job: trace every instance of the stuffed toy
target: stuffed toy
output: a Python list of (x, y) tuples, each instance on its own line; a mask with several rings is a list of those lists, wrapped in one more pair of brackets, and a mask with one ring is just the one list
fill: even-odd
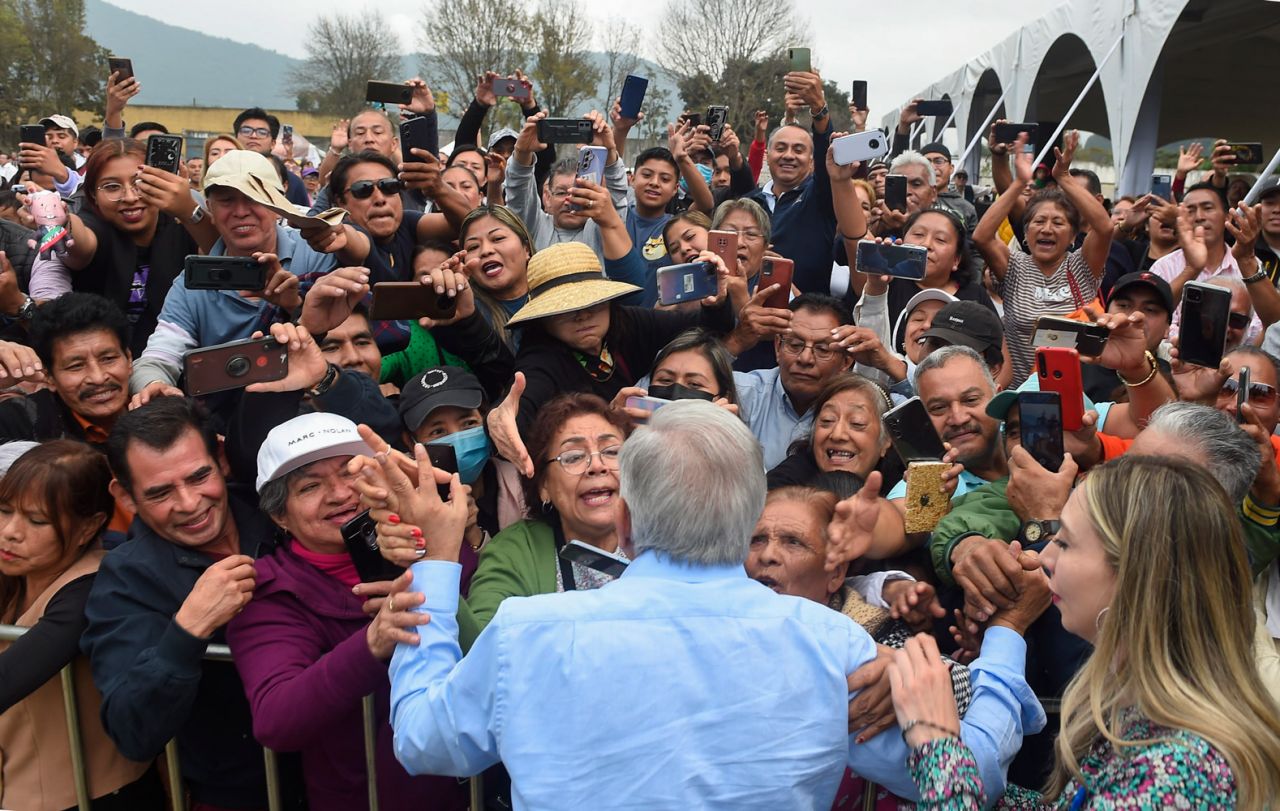
[(60, 257), (66, 255), (68, 247), (74, 246), (70, 230), (66, 227), (68, 222), (68, 213), (65, 203), (55, 191), (39, 191), (27, 195), (26, 204), (37, 226), (32, 239), (28, 240), (28, 246), (33, 249), (38, 249), (40, 258), (47, 260), (56, 252)]

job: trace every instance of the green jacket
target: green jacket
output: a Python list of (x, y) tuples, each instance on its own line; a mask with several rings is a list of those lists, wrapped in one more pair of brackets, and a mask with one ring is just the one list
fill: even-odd
[[(974, 535), (1010, 542), (1018, 537), (1022, 522), (1009, 506), (1006, 495), (1008, 476), (976, 489), (953, 501), (950, 513), (941, 520), (930, 537), (929, 548), (933, 566), (940, 580), (949, 585), (955, 585), (951, 569), (951, 553), (962, 538)], [(1280, 551), (1280, 511), (1257, 505), (1247, 496), (1240, 510), (1248, 555), (1255, 576), (1267, 567)]]
[(472, 578), (467, 599), (460, 603), (458, 617), (461, 648), (466, 651), (494, 616), (501, 602), (509, 597), (554, 593), (556, 589), (557, 560), (553, 530), (545, 521), (525, 520), (511, 525), (492, 538), (482, 551), (476, 571)]

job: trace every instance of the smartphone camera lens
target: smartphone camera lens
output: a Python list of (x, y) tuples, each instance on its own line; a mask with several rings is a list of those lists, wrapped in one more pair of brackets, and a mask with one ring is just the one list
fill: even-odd
[(235, 355), (226, 362), (225, 370), (228, 376), (234, 378), (238, 378), (244, 376), (250, 371), (251, 363), (247, 357), (243, 355)]
[(874, 150), (878, 150), (881, 145), (879, 139), (873, 139), (868, 142), (868, 147)]
[(230, 275), (226, 269), (222, 268), (214, 268), (210, 270), (210, 279), (215, 282), (222, 283), (229, 281)]
[(1201, 301), (1201, 294), (1198, 289), (1189, 287), (1186, 291), (1186, 296), (1189, 302), (1198, 303)]

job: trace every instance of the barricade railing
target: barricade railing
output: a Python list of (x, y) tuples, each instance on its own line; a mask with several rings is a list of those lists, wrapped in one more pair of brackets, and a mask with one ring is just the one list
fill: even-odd
[[(90, 800), (87, 781), (72, 662), (61, 669), (60, 679), (67, 724), (73, 776), (79, 811), (90, 811)], [(364, 749), (370, 811), (380, 811), (376, 777), (376, 749), (377, 729), (373, 694), (362, 698)], [(188, 811), (176, 740), (170, 740), (164, 749), (172, 811)], [(263, 746), (264, 767), (269, 811), (279, 811), (283, 807), (279, 775), (277, 753)], [(233, 660), (229, 646), (213, 644), (207, 647), (204, 658), (209, 661), (231, 664)], [(483, 804), (481, 777), (470, 778), (470, 811), (481, 811)], [(0, 624), (0, 642), (13, 642), (28, 631), (26, 627)]]

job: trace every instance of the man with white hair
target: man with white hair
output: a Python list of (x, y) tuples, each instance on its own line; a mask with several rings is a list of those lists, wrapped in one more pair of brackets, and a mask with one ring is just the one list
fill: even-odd
[(881, 206), (881, 217), (877, 236), (901, 238), (906, 220), (915, 213), (934, 207), (937, 201), (937, 175), (934, 165), (922, 154), (913, 150), (907, 150), (896, 156), (890, 165), (889, 174), (905, 176), (907, 183), (907, 207), (905, 211), (898, 211), (885, 205)]
[[(875, 657), (875, 643), (853, 620), (812, 601), (778, 594), (745, 575), (750, 538), (764, 504), (765, 482), (760, 446), (740, 419), (706, 402), (680, 400), (660, 410), (623, 445), (620, 462), (619, 545), (632, 560), (620, 579), (602, 589), (507, 599), (464, 658), (457, 644), (458, 554), (467, 512), (461, 484), (453, 478), (451, 501), (440, 502), (431, 472), (423, 468), (416, 491), (397, 469), (388, 470), (402, 507), (412, 497), (415, 518), (432, 528), (421, 561), (398, 583), (384, 605), (383, 613), (394, 613), (396, 599), (431, 617), (417, 628), (419, 644), (399, 644), (391, 662), (392, 714), (397, 757), (411, 773), (471, 775), (501, 761), (511, 775), (516, 807), (544, 809), (619, 806), (643, 808), (830, 809), (845, 766), (905, 798), (919, 796), (906, 771), (907, 747), (899, 734), (883, 734), (857, 745), (847, 729), (848, 675)], [(1024, 641), (1011, 627), (991, 627), (974, 664), (975, 699), (962, 724), (961, 737), (977, 750), (983, 782), (995, 797), (1004, 791), (1004, 770), (1026, 733), (1044, 725), (1044, 714), (1022, 678)], [(869, 532), (867, 516), (874, 516), (878, 473), (869, 482), (829, 531), (853, 536)]]

